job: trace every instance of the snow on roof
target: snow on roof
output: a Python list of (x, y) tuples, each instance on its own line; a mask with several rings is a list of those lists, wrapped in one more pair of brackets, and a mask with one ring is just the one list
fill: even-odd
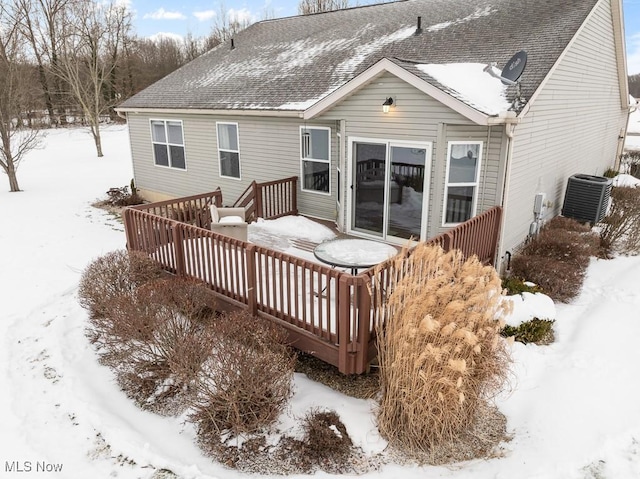
[(422, 64), (415, 67), (432, 77), (444, 86), (456, 92), (459, 100), (475, 106), (482, 111), (493, 116), (509, 109), (511, 105), (506, 96), (506, 86), (502, 82), (485, 71), (486, 65), (478, 63), (451, 63), (447, 64)]
[[(504, 62), (513, 54), (513, 44), (527, 50), (531, 58), (521, 86), (523, 98), (530, 98), (598, 0), (551, 0), (543, 2), (515, 2), (507, 0), (450, 0), (446, 2), (416, 0), (394, 2), (311, 15), (296, 16), (256, 23), (234, 36), (234, 47), (228, 40), (123, 102), (120, 109), (159, 108), (167, 109), (304, 110), (350, 81), (383, 58), (387, 58), (414, 72), (416, 64), (428, 64)], [(488, 104), (487, 97), (468, 105), (486, 114), (492, 114), (506, 109), (506, 101), (496, 107), (493, 96)], [(465, 102), (470, 96), (467, 91), (448, 88), (431, 77), (421, 79)], [(417, 17), (422, 18), (422, 32), (416, 35)], [(407, 60), (404, 65), (395, 60)]]
[[(353, 55), (341, 63), (336, 67), (335, 71), (341, 73), (353, 73), (359, 65), (363, 62), (372, 54), (380, 50), (387, 45), (407, 38), (415, 34), (416, 27), (414, 25), (403, 27), (390, 34), (385, 35), (363, 44), (357, 46), (354, 51)], [(373, 28), (373, 26), (366, 25), (365, 29)]]
[[(350, 77), (361, 63), (365, 61), (369, 56), (378, 51), (387, 45), (404, 39), (409, 37), (415, 33), (415, 26), (403, 27), (388, 35), (384, 35), (369, 42), (353, 47), (352, 42), (346, 39), (336, 42), (328, 42), (323, 48), (327, 50), (333, 49), (346, 50), (353, 48), (352, 55), (335, 67), (330, 87), (320, 95), (314, 98), (308, 100), (296, 102), (289, 102), (276, 107), (276, 109), (283, 110), (305, 110), (324, 98), (344, 84), (346, 78)], [(299, 67), (299, 59), (295, 56), (291, 59), (295, 65)], [(374, 27), (373, 25), (367, 25), (362, 29), (365, 31)], [(321, 53), (318, 46), (313, 51), (317, 53)], [(285, 70), (291, 66), (285, 65)]]
[(426, 31), (431, 32), (435, 32), (449, 27), (449, 26), (461, 24), (476, 19), (486, 16), (490, 15), (492, 12), (492, 7), (488, 6), (482, 9), (479, 9), (472, 14), (465, 17), (450, 21), (439, 23), (426, 28)]

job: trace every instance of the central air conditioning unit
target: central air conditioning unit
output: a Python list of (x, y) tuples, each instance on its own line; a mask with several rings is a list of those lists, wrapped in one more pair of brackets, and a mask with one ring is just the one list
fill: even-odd
[(596, 224), (602, 220), (606, 214), (610, 196), (612, 184), (612, 179), (600, 176), (596, 176), (583, 174), (576, 174), (569, 178), (566, 190), (562, 211), (562, 215), (566, 217), (575, 219), (581, 222), (588, 222), (592, 224)]

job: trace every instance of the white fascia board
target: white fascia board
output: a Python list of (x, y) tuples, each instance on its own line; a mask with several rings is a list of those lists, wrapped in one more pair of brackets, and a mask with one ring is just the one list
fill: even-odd
[(622, 0), (611, 0), (611, 3), (616, 59), (618, 70), (618, 78), (620, 86), (621, 103), (625, 109), (629, 107), (629, 96), (627, 70), (626, 50), (625, 41), (625, 35), (623, 17)]
[(388, 59), (383, 58), (362, 73), (316, 103), (305, 111), (302, 117), (306, 120), (310, 120), (322, 114), (350, 95), (371, 82), (383, 73), (388, 72), (428, 95), (477, 124), (482, 125), (488, 125), (490, 116), (480, 112), (411, 73), (405, 69)]
[(281, 117), (302, 118), (303, 111), (291, 110), (269, 110), (247, 109), (182, 109), (160, 108), (136, 108), (132, 107), (120, 108), (115, 108), (116, 112), (128, 113), (171, 114), (186, 115), (184, 114), (227, 116), (253, 116), (276, 117)]

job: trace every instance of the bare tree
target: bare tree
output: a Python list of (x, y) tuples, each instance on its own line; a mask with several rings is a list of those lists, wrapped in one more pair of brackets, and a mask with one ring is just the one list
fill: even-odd
[(39, 130), (23, 127), (23, 112), (28, 111), (33, 103), (34, 89), (30, 81), (32, 69), (26, 61), (25, 52), (26, 39), (21, 34), (16, 22), (17, 15), (15, 10), (10, 10), (8, 5), (0, 0), (0, 165), (9, 178), (10, 191), (15, 192), (20, 190), (17, 178), (17, 168), (27, 152), (38, 146), (39, 138)]
[(219, 3), (219, 13), (217, 16), (211, 33), (207, 39), (207, 43), (208, 49), (212, 48), (223, 42), (233, 37), (238, 33), (251, 25), (252, 21), (247, 18), (243, 18), (236, 14), (232, 14), (227, 10), (224, 2)]
[(629, 93), (635, 98), (640, 98), (640, 74), (634, 74), (636, 75), (631, 75), (628, 77), (629, 87)]
[(119, 90), (118, 83), (118, 78), (120, 74), (121, 58), (129, 40), (132, 29), (132, 16), (130, 12), (122, 3), (116, 5), (112, 5), (111, 10), (107, 16), (108, 24), (108, 32), (106, 46), (106, 57), (104, 60), (109, 63), (110, 74), (106, 84), (105, 95), (105, 99), (109, 107), (109, 112), (112, 119), (114, 119), (116, 114), (113, 108), (117, 102), (121, 100), (123, 96)]
[(337, 10), (347, 8), (349, 7), (349, 0), (300, 0), (298, 7), (298, 11), (300, 15), (306, 15)]
[(100, 119), (107, 113), (117, 99), (117, 95), (105, 95), (105, 91), (109, 91), (113, 77), (112, 73), (118, 63), (113, 61), (114, 52), (118, 53), (124, 34), (124, 26), (130, 24), (122, 18), (130, 15), (125, 6), (114, 2), (108, 3), (95, 3), (91, 0), (79, 0), (73, 4), (62, 27), (62, 46), (58, 66), (54, 72), (67, 83), (74, 101), (79, 105), (81, 112), (88, 124), (94, 140), (98, 158), (103, 156), (100, 133)]
[[(57, 70), (60, 45), (60, 29), (66, 15), (67, 10), (74, 0), (15, 0), (16, 9), (20, 14), (19, 26), (30, 43), (32, 56), (36, 61), (38, 69), (38, 79), (42, 87), (45, 105), (52, 122), (66, 122), (65, 109), (63, 102), (63, 82), (59, 76), (51, 75), (51, 70)], [(54, 113), (57, 109), (58, 116)]]

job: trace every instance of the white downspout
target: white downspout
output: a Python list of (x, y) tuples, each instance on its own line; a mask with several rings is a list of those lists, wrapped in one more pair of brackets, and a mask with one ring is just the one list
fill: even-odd
[[(505, 162), (505, 174), (503, 182), (503, 189), (501, 202), (502, 212), (499, 241), (498, 254), (497, 261), (501, 261), (504, 255), (504, 242), (507, 211), (507, 205), (506, 201), (509, 192), (511, 172), (513, 144), (513, 139), (516, 123), (512, 122), (507, 122), (505, 125), (505, 133), (508, 139), (507, 152)], [(501, 273), (502, 266), (497, 270)]]

